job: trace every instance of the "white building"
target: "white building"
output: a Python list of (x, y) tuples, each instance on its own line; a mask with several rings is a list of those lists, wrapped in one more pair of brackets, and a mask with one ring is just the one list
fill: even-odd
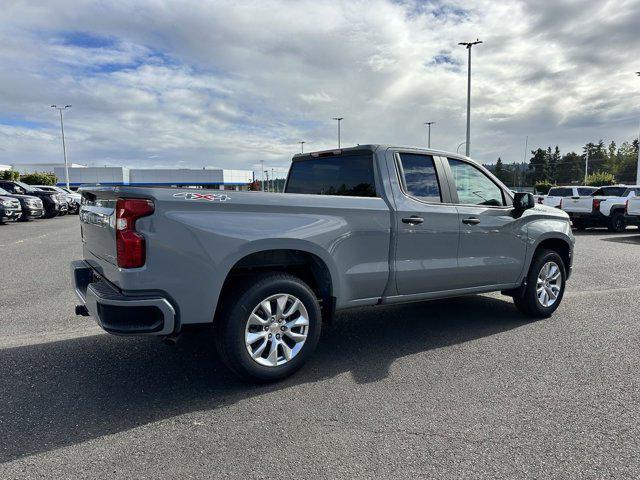
[[(13, 164), (11, 169), (18, 171), (21, 175), (25, 174), (36, 173), (55, 173), (56, 169), (60, 168), (64, 171), (64, 163), (26, 163), (22, 164)], [(69, 163), (69, 168), (86, 168), (85, 165), (78, 164), (74, 163)], [(64, 172), (61, 176), (57, 175), (59, 179), (60, 178), (64, 178)]]
[[(71, 187), (77, 187), (84, 184), (121, 185), (129, 184), (129, 169), (125, 167), (69, 167), (69, 183)], [(64, 166), (55, 166), (54, 173), (58, 180), (58, 185), (65, 185), (65, 170)]]
[(11, 165), (6, 165), (0, 164), (0, 171), (11, 170), (13, 170), (12, 169)]
[[(231, 170), (209, 167), (202, 169), (172, 169), (166, 168), (130, 169), (126, 167), (74, 167), (69, 169), (69, 181), (71, 188), (86, 184), (117, 185), (169, 186), (200, 186), (213, 188), (237, 190), (246, 188), (253, 180), (253, 172), (249, 170)], [(53, 169), (58, 181), (58, 185), (65, 185), (65, 179), (64, 166)]]

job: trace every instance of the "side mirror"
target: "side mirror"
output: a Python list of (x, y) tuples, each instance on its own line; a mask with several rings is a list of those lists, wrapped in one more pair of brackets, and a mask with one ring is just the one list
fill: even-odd
[(535, 200), (534, 196), (530, 193), (516, 192), (514, 196), (513, 203), (515, 210), (519, 211), (523, 211), (535, 207)]

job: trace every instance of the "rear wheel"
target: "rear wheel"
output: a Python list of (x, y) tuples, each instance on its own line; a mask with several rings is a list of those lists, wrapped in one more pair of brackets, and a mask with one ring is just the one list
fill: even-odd
[(566, 271), (564, 263), (559, 254), (550, 250), (540, 250), (536, 254), (532, 262), (526, 279), (526, 283), (514, 297), (514, 302), (517, 308), (524, 314), (533, 318), (545, 318), (551, 316), (560, 304), (564, 293), (566, 277)]
[(316, 348), (320, 336), (321, 324), (320, 308), (314, 293), (302, 280), (291, 275), (278, 273), (270, 273), (262, 276), (238, 289), (238, 293), (234, 297), (227, 299), (228, 307), (224, 308), (217, 320), (216, 345), (222, 359), (228, 367), (243, 379), (258, 382), (266, 382), (280, 380), (292, 374), (303, 365)]
[(624, 231), (626, 228), (626, 221), (624, 213), (620, 212), (616, 212), (612, 214), (607, 227), (609, 231), (615, 232), (619, 233)]

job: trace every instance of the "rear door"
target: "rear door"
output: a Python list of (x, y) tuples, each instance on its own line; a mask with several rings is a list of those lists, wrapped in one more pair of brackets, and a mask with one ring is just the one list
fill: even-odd
[(457, 275), (457, 257), (459, 229), (458, 213), (455, 206), (451, 205), (448, 185), (443, 176), (441, 159), (427, 154), (399, 152), (395, 154), (394, 165), (399, 182), (401, 192), (394, 196), (396, 204), (396, 225), (397, 237), (395, 263), (397, 292), (401, 295), (419, 294), (454, 289), (460, 284)]
[(526, 249), (526, 224), (513, 216), (513, 209), (511, 199), (506, 193), (493, 179), (477, 166), (464, 160), (449, 158), (444, 162), (452, 186), (451, 194), (457, 210), (460, 229), (460, 237), (458, 255), (458, 274), (465, 287), (474, 287), (515, 283), (518, 279), (524, 265)]

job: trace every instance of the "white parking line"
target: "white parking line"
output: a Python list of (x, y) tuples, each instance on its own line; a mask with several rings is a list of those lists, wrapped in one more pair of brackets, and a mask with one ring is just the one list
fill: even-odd
[(7, 244), (0, 244), (0, 247), (7, 247), (11, 245), (15, 245), (23, 243), (29, 240), (34, 240), (43, 238), (48, 236), (50, 234), (46, 233), (48, 234), (45, 234), (33, 237), (29, 237), (24, 239), (18, 240), (14, 242)]

